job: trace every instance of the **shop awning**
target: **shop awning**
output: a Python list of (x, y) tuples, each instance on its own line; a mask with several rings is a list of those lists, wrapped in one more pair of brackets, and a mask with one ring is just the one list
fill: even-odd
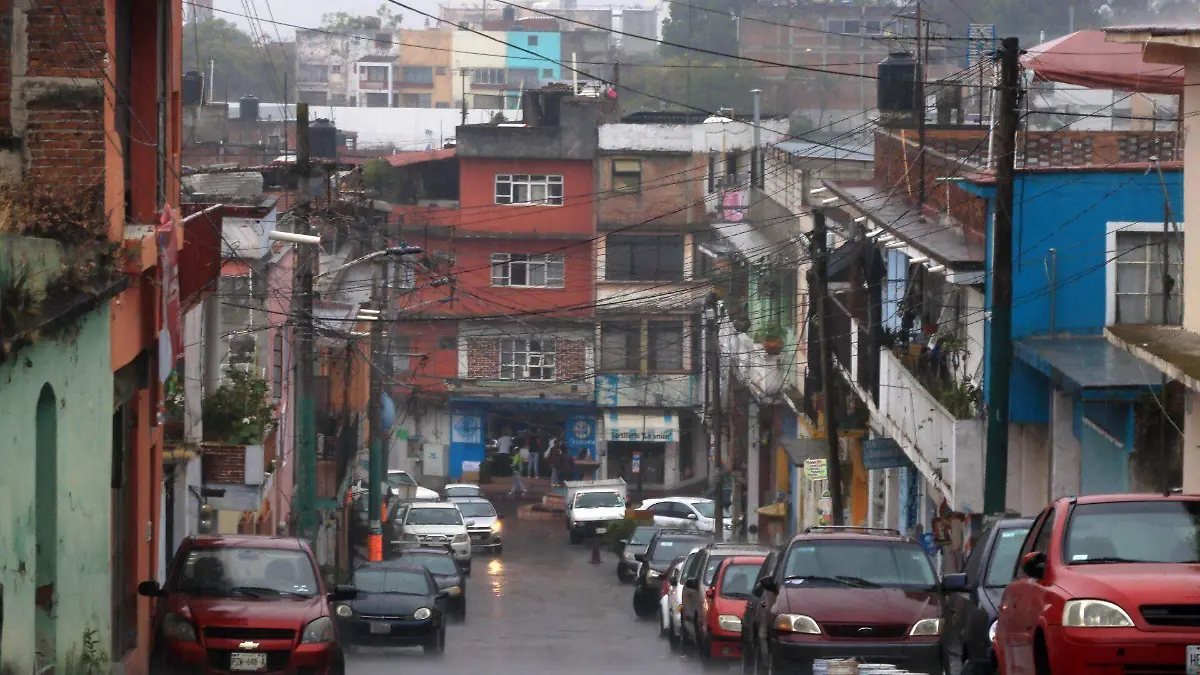
[(612, 411), (602, 416), (605, 424), (604, 435), (605, 440), (612, 442), (679, 442), (679, 423), (678, 416), (671, 414), (633, 413)]
[(1104, 30), (1084, 30), (1029, 48), (1021, 58), (1022, 65), (1033, 72), (1038, 79), (1073, 84), (1095, 89), (1109, 89), (1178, 95), (1182, 93), (1184, 84), (1183, 65), (1148, 63), (1143, 57), (1144, 45), (1140, 43), (1107, 42)]
[(1050, 378), (1056, 386), (1071, 391), (1088, 389), (1090, 397), (1102, 397), (1101, 391), (1128, 390), (1127, 395), (1139, 395), (1147, 389), (1155, 389), (1161, 387), (1161, 375), (1157, 370), (1099, 336), (1067, 336), (1055, 338), (1030, 338), (1014, 341), (1015, 356)]

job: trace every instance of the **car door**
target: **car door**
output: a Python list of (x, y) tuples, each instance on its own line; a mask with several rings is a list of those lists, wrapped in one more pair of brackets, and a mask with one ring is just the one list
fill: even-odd
[(1016, 563), (1015, 577), (1004, 592), (997, 631), (1001, 644), (1006, 672), (1013, 675), (1034, 673), (1033, 648), (1033, 637), (1043, 607), (1040, 601), (1041, 580), (1028, 576), (1022, 568), (1022, 561), (1028, 553), (1039, 552), (1048, 555), (1056, 518), (1056, 505), (1051, 505), (1040, 514), (1022, 547)]
[[(759, 581), (759, 585), (764, 587), (759, 602), (755, 640), (760, 663), (769, 658), (770, 653), (769, 640), (773, 632), (772, 627), (776, 617), (779, 613), (778, 600), (779, 594), (783, 589), (787, 560), (787, 548), (776, 556), (774, 568)], [(770, 583), (770, 589), (763, 584), (768, 579)]]
[(751, 595), (747, 602), (746, 610), (743, 616), (743, 636), (753, 649), (758, 624), (761, 619), (761, 613), (764, 608), (763, 589), (761, 583), (762, 578), (770, 576), (773, 572), (779, 552), (776, 548), (768, 554), (756, 576)]
[(672, 514), (671, 502), (660, 501), (650, 506), (649, 509), (653, 514), (653, 521), (655, 525), (665, 528), (669, 528), (676, 527), (676, 521)]
[(691, 630), (700, 602), (700, 592), (699, 588), (705, 562), (708, 557), (708, 549), (703, 549), (690, 559), (689, 566), (683, 573), (683, 587), (681, 595), (681, 603), (683, 607), (681, 614), (681, 622), (687, 634), (692, 636)]
[(946, 601), (946, 614), (947, 626), (944, 632), (947, 642), (947, 648), (955, 661), (961, 660), (967, 643), (970, 637), (970, 628), (976, 607), (977, 593), (981, 592), (978, 587), (982, 577), (981, 572), (984, 562), (988, 558), (995, 527), (984, 531), (977, 542), (972, 548), (964, 567), (964, 573), (967, 578), (966, 591), (950, 593)]

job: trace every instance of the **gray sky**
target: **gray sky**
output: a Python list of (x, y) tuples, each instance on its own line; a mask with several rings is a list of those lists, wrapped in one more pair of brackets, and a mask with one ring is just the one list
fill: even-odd
[[(270, 0), (269, 6), (276, 20), (306, 27), (318, 27), (323, 14), (339, 11), (355, 14), (372, 15), (384, 0)], [(276, 39), (276, 27), (284, 40), (290, 40), (294, 31), (290, 28), (269, 23), (272, 14), (268, 9), (268, 0), (214, 0), (214, 9), (244, 15), (248, 4), (263, 20), (263, 28), (271, 39)], [(405, 3), (435, 15), (438, 14), (439, 0), (400, 0)], [(404, 28), (424, 28), (425, 17), (405, 11)], [(240, 16), (215, 11), (213, 16), (235, 22), (244, 29), (249, 29), (249, 22)], [(454, 0), (453, 4), (471, 4), (471, 0)], [(393, 9), (399, 9), (393, 5), (389, 5)]]

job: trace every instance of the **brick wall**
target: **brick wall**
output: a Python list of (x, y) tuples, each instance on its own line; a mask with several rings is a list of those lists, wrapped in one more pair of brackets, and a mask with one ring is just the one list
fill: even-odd
[(231, 446), (205, 445), (202, 451), (202, 478), (205, 483), (210, 483), (232, 485), (241, 485), (245, 483), (245, 448), (241, 446)]
[[(467, 370), (466, 379), (498, 379), (500, 363), (499, 338), (467, 338)], [(584, 378), (588, 375), (586, 365), (587, 342), (583, 340), (556, 339), (556, 381), (576, 381)]]
[[(705, 156), (656, 155), (631, 153), (627, 155), (604, 156), (598, 160), (599, 187), (604, 197), (598, 201), (598, 222), (601, 228), (623, 227), (643, 222), (651, 215), (656, 216), (650, 227), (659, 230), (704, 220), (704, 206), (699, 201), (707, 191), (708, 162)], [(614, 159), (640, 159), (642, 190), (635, 194), (615, 195), (608, 192), (612, 187), (612, 163)], [(692, 203), (690, 208), (679, 208)]]
[(90, 185), (103, 181), (106, 145), (103, 112), (99, 103), (93, 107), (62, 100), (43, 100), (29, 105), (29, 116), (25, 139), (28, 155), (28, 178), (35, 180), (52, 180), (57, 183), (71, 182), (83, 185)]
[(559, 339), (557, 343), (557, 381), (577, 381), (586, 377), (586, 342), (582, 340), (565, 340)]
[[(1016, 142), (1017, 155), (1015, 160), (1017, 168), (1045, 168), (1116, 165), (1148, 162), (1151, 156), (1156, 156), (1162, 161), (1182, 160), (1182, 137), (1173, 131), (1034, 131), (1019, 131)], [(975, 129), (937, 129), (927, 132), (928, 146), (965, 164), (983, 166), (986, 162), (988, 144), (986, 131)], [(908, 130), (905, 136), (911, 140), (916, 140), (916, 131)]]

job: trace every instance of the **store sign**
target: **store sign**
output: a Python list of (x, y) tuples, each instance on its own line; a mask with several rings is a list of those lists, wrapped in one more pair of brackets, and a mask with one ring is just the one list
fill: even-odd
[(565, 421), (565, 444), (568, 448), (577, 449), (581, 448), (594, 449), (596, 438), (596, 420), (590, 416), (577, 415), (567, 417)]
[(876, 470), (905, 467), (911, 465), (900, 445), (893, 438), (874, 438), (863, 441), (863, 465), (868, 470)]
[(823, 459), (809, 459), (804, 461), (804, 473), (806, 478), (810, 481), (827, 480), (827, 460)]
[(674, 442), (677, 440), (674, 429), (610, 429), (608, 436), (608, 440), (618, 442)]
[(678, 418), (670, 414), (659, 415), (620, 413), (614, 411), (605, 416), (605, 440), (612, 442), (655, 442), (668, 443), (677, 442), (679, 438)]

